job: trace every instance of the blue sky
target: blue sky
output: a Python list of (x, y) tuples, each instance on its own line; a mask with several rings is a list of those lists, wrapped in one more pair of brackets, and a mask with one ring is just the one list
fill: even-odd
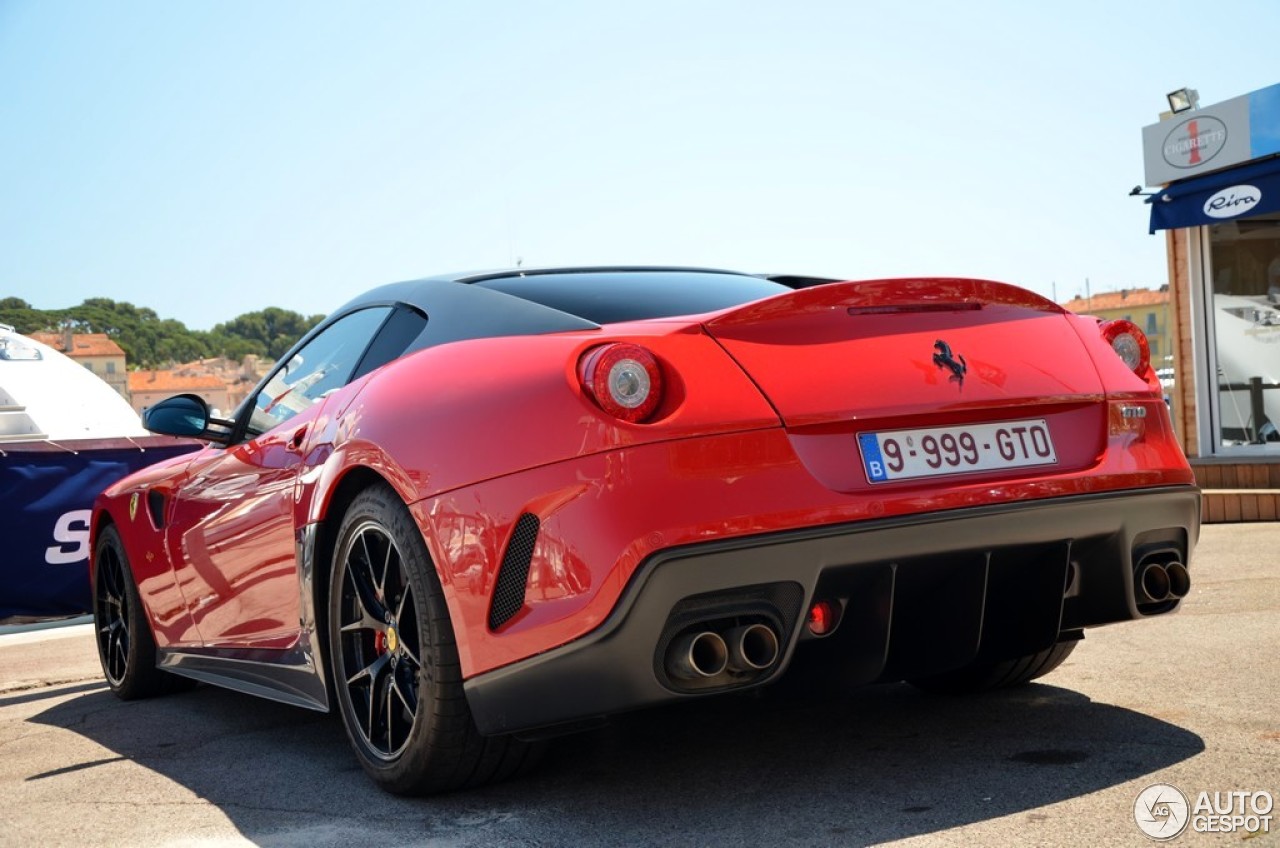
[(1147, 236), (1145, 206), (1126, 192), (1142, 180), (1141, 127), (1155, 122), (1167, 91), (1189, 84), (1207, 105), (1279, 82), (1280, 5), (1267, 0), (1037, 3), (941, 2), (490, 2), (275, 3), (0, 1), (0, 294), (56, 309), (97, 295), (144, 305), (197, 329), (270, 305), (321, 314), (376, 284), (447, 271), (583, 263), (688, 264), (851, 277), (957, 275), (1003, 279), (1064, 299), (1079, 292), (1164, 283), (1164, 236)]

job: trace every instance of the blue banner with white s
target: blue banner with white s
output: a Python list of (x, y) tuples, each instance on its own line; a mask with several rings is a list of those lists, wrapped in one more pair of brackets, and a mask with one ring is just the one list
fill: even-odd
[[(76, 449), (50, 449), (45, 445), (25, 451), (22, 446), (2, 447), (0, 454), (0, 622), (10, 618), (70, 616), (91, 611), (89, 579), (91, 509), (96, 496), (108, 486), (132, 472), (169, 457), (193, 450), (197, 446), (165, 440), (163, 446), (142, 448), (126, 443), (127, 447), (91, 447), (77, 445)], [(109, 440), (113, 446), (123, 440)]]

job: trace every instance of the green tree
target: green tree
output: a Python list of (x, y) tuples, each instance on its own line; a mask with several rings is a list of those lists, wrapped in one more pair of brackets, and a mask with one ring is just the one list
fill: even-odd
[(7, 297), (0, 300), (0, 323), (14, 327), (17, 332), (25, 334), (38, 331), (44, 329), (48, 320), (48, 316), (44, 311), (35, 309), (28, 302), (16, 297)]
[(216, 325), (211, 332), (215, 335), (224, 335), (261, 343), (267, 356), (277, 360), (303, 335), (323, 319), (323, 315), (304, 316), (295, 312), (275, 307), (269, 307), (261, 311), (244, 314), (225, 323)]
[(152, 309), (105, 298), (89, 298), (78, 306), (63, 309), (41, 310), (17, 297), (0, 298), (0, 323), (9, 325), (24, 334), (68, 328), (77, 333), (105, 333), (121, 346), (131, 366), (149, 368), (214, 356), (242, 359), (247, 353), (277, 359), (324, 316), (318, 315), (307, 317), (295, 312), (275, 307), (242, 315), (209, 331), (192, 331), (176, 319), (163, 319)]

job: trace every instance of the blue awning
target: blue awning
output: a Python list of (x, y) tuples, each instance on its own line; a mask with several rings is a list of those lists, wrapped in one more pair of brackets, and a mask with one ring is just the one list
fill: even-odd
[(1280, 157), (1273, 157), (1243, 166), (1172, 183), (1146, 200), (1152, 206), (1149, 232), (1154, 233), (1158, 230), (1207, 225), (1240, 218), (1280, 211)]

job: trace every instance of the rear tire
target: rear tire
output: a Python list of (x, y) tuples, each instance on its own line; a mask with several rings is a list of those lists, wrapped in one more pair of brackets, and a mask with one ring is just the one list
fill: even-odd
[(94, 602), (94, 620), (98, 652), (106, 680), (113, 693), (122, 700), (134, 700), (163, 694), (173, 689), (175, 678), (156, 667), (157, 655), (156, 646), (125, 550), (115, 526), (106, 526), (100, 535), (95, 551), (92, 587)]
[(1021, 685), (1048, 674), (1062, 664), (1076, 648), (1078, 640), (1058, 642), (1048, 649), (1031, 655), (1004, 661), (976, 663), (954, 671), (908, 680), (911, 685), (927, 692), (943, 694), (958, 694), (978, 692)]
[(441, 587), (418, 526), (397, 494), (385, 485), (374, 485), (354, 498), (341, 522), (330, 575), (328, 609), (328, 645), (334, 689), (348, 738), (364, 770), (383, 788), (395, 794), (420, 795), (479, 785), (512, 776), (532, 763), (532, 746), (508, 736), (484, 737), (478, 732), (466, 702), (454, 632)]

